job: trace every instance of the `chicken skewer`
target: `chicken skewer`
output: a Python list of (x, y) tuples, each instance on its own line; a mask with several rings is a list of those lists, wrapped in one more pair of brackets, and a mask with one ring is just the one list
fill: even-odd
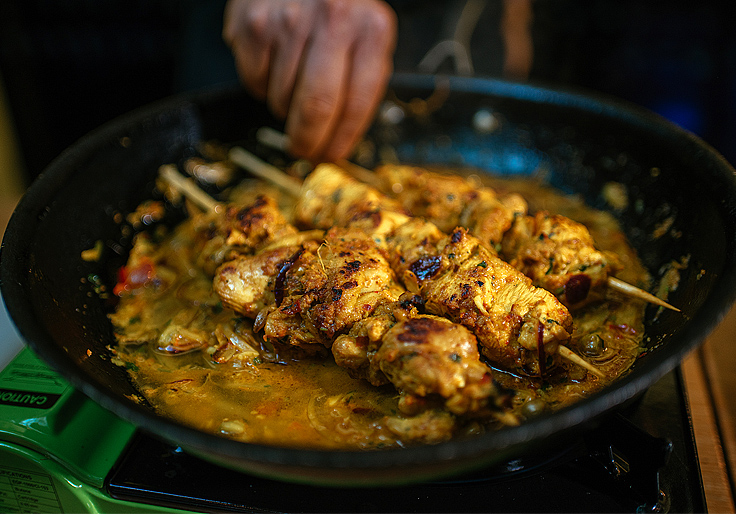
[[(366, 379), (375, 385), (393, 384), (402, 394), (402, 404), (406, 410), (420, 399), (436, 397), (442, 398), (447, 409), (457, 415), (487, 411), (507, 424), (517, 423), (514, 416), (503, 412), (500, 404), (503, 400), (491, 378), (490, 369), (480, 361), (475, 336), (465, 328), (441, 318), (418, 314), (410, 301), (399, 299), (404, 292), (374, 241), (360, 232), (348, 229), (332, 229), (322, 238), (306, 237), (300, 241), (287, 237), (280, 241), (262, 237), (263, 232), (288, 233), (289, 223), (279, 218), (277, 204), (259, 199), (253, 206), (241, 207), (238, 212), (251, 214), (252, 223), (241, 223), (236, 239), (261, 239), (260, 249), (256, 243), (217, 269), (213, 286), (225, 306), (256, 320), (256, 326), (264, 330), (264, 338), (274, 341), (285, 341), (303, 348), (331, 346), (337, 363), (357, 377)], [(183, 183), (176, 172), (168, 169), (164, 178), (178, 188)], [(260, 227), (256, 220), (265, 220), (271, 227)], [(183, 194), (192, 195), (192, 188), (185, 188)], [(213, 202), (204, 202), (199, 205), (213, 206)]]
[[(614, 253), (598, 251), (586, 227), (563, 216), (539, 213), (535, 216), (527, 216), (527, 205), (522, 197), (513, 193), (500, 196), (489, 187), (481, 187), (461, 177), (444, 175), (413, 166), (395, 165), (380, 166), (373, 172), (347, 161), (338, 163), (358, 179), (397, 199), (406, 210), (413, 215), (423, 217), (437, 224), (441, 230), (448, 231), (459, 225), (467, 228), (472, 234), (501, 251), (502, 257), (532, 279), (534, 284), (551, 291), (567, 306), (574, 308), (604, 294), (606, 288), (677, 312), (679, 309), (650, 293), (617, 278), (612, 275), (622, 267)], [(285, 148), (285, 136), (272, 129), (265, 127), (258, 131), (258, 139), (266, 145), (279, 149)]]
[(385, 165), (377, 168), (372, 181), (379, 190), (390, 193), (411, 213), (431, 220), (444, 219), (446, 223), (458, 222), (482, 240), (499, 249), (502, 256), (539, 286), (551, 291), (567, 306), (573, 308), (603, 294), (606, 288), (679, 312), (677, 308), (649, 293), (614, 277), (613, 274), (622, 268), (616, 254), (598, 250), (590, 234), (585, 226), (561, 215), (539, 212), (532, 216), (526, 214), (526, 202), (517, 194), (500, 195), (488, 187), (480, 187), (461, 177), (444, 175), (413, 166), (397, 165)]
[[(321, 165), (308, 177), (303, 186), (301, 199), (297, 202), (296, 217), (309, 226), (322, 227), (331, 225), (335, 220), (368, 231), (395, 256), (393, 264), (405, 284), (422, 292), (428, 312), (448, 317), (471, 328), (479, 338), (484, 355), (501, 366), (536, 374), (545, 373), (547, 357), (558, 354), (557, 346), (569, 340), (572, 320), (567, 311), (552, 295), (531, 285), (530, 281), (461, 228), (446, 237), (433, 224), (407, 217), (397, 205), (373, 189), (340, 172), (336, 166)], [(581, 359), (577, 359), (579, 364), (600, 377), (600, 371)], [(416, 240), (415, 234), (425, 234)]]

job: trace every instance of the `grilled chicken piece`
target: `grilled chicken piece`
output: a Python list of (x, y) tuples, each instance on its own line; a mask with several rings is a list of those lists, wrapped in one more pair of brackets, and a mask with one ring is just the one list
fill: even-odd
[(445, 406), (451, 412), (459, 415), (477, 411), (486, 406), (488, 399), (496, 397), (496, 390), (492, 382), (490, 369), (480, 361), (476, 337), (465, 327), (440, 317), (426, 315), (401, 321), (386, 332), (373, 360), (377, 362), (381, 370), (400, 391), (422, 398), (433, 395), (438, 395), (445, 399)]
[(533, 286), (531, 281), (462, 228), (457, 228), (449, 235), (445, 235), (434, 226), (415, 218), (397, 229), (389, 242), (395, 250), (392, 264), (409, 289), (418, 292), (424, 300), (427, 312), (446, 317), (471, 329), (479, 340), (481, 351), (491, 362), (510, 369), (522, 369), (531, 374), (544, 374), (548, 360), (557, 355), (557, 346), (568, 342), (571, 336), (573, 321), (569, 311), (548, 291)]
[(225, 245), (237, 248), (240, 253), (251, 253), (269, 242), (296, 235), (297, 229), (289, 223), (281, 212), (275, 199), (265, 195), (258, 195), (254, 202), (245, 206), (227, 205), (223, 216), (218, 218), (217, 231), (225, 236)]
[(540, 212), (533, 216), (526, 216), (527, 204), (517, 193), (499, 197), (492, 188), (478, 187), (463, 177), (445, 175), (417, 167), (402, 165), (386, 165), (375, 169), (378, 188), (396, 198), (410, 214), (423, 217), (435, 223), (446, 232), (457, 226), (465, 227), (483, 242), (500, 251), (502, 257), (531, 279), (534, 285), (551, 291), (568, 308), (578, 307), (604, 296), (608, 277), (623, 268), (615, 254), (597, 250), (593, 239), (585, 226), (563, 216)]
[(292, 342), (317, 342), (329, 347), (338, 335), (348, 331), (353, 324), (371, 315), (378, 306), (396, 301), (403, 292), (383, 253), (363, 231), (335, 228), (326, 233), (324, 244), (314, 250), (305, 250), (290, 267), (283, 280), (283, 301), (265, 317), (264, 338), (288, 339)]
[[(444, 316), (471, 329), (479, 340), (483, 354), (497, 364), (535, 374), (545, 372), (547, 358), (556, 354), (557, 346), (569, 341), (573, 321), (566, 308), (549, 292), (533, 286), (528, 278), (496, 256), (492, 250), (462, 229), (455, 229), (449, 237), (432, 223), (393, 211), (396, 202), (381, 196), (374, 188), (356, 181), (335, 165), (319, 165), (303, 184), (303, 193), (296, 210), (296, 220), (305, 224), (322, 222), (317, 209), (330, 213), (330, 222), (370, 231), (371, 226), (381, 231), (375, 239), (386, 245), (393, 269), (409, 291), (421, 295), (428, 313)], [(370, 216), (362, 210), (365, 198), (371, 198)], [(347, 218), (339, 218), (340, 213), (349, 213)]]
[(224, 307), (231, 309), (250, 318), (254, 318), (265, 308), (276, 302), (274, 285), (280, 270), (289, 259), (299, 251), (301, 247), (289, 246), (284, 246), (254, 255), (239, 255), (234, 259), (225, 263), (217, 269), (213, 283), (213, 288), (220, 298)]
[(527, 204), (521, 196), (514, 193), (500, 196), (490, 188), (480, 187), (463, 177), (432, 172), (415, 166), (389, 164), (378, 167), (375, 171), (378, 189), (397, 200), (406, 211), (414, 216), (422, 217), (435, 223), (442, 232), (449, 232), (458, 226), (463, 226), (492, 247), (499, 245), (505, 232), (510, 228), (515, 217), (527, 213)]
[(263, 327), (265, 339), (284, 341), (297, 346), (316, 343), (329, 347), (337, 335), (348, 331), (353, 324), (369, 316), (379, 305), (396, 301), (403, 291), (383, 254), (370, 238), (360, 231), (345, 229), (333, 229), (325, 235), (324, 243), (312, 241), (297, 248), (292, 246), (271, 249), (253, 256), (242, 256), (219, 267), (214, 283), (215, 290), (227, 306), (247, 316), (259, 318), (257, 324)]
[[(340, 366), (348, 370), (352, 377), (366, 380), (375, 386), (382, 386), (390, 383), (389, 379), (383, 372), (374, 357), (381, 345), (385, 333), (400, 319), (409, 314), (405, 313), (414, 307), (406, 304), (402, 307), (401, 302), (384, 304), (376, 308), (371, 316), (357, 322), (353, 325), (348, 333), (339, 335), (335, 340), (331, 349), (336, 362)], [(413, 314), (417, 314), (415, 308)]]
[(550, 291), (569, 307), (575, 307), (602, 296), (607, 284), (608, 277), (622, 268), (617, 256), (611, 252), (597, 251), (592, 237), (585, 226), (561, 215), (553, 215), (546, 212), (539, 212), (534, 216), (518, 217), (512, 228), (504, 236), (502, 247), (502, 255), (506, 257), (513, 266), (532, 279), (535, 284)]
[(242, 205), (230, 204), (213, 213), (200, 213), (193, 222), (197, 233), (197, 264), (211, 274), (224, 262), (239, 254), (251, 254), (268, 243), (296, 237), (299, 231), (284, 218), (277, 203), (272, 197), (265, 195), (257, 195), (253, 202)]
[(404, 300), (395, 305), (386, 305), (373, 316), (355, 324), (349, 333), (337, 338), (331, 349), (337, 363), (350, 371), (352, 376), (365, 379), (377, 386), (392, 383), (403, 395), (401, 405), (418, 405), (439, 401), (452, 413), (461, 415), (482, 410), (488, 407), (496, 409), (498, 392), (492, 380), (490, 368), (481, 362), (476, 337), (466, 328), (441, 317), (417, 314), (416, 309), (408, 302)]
[(296, 205), (294, 214), (296, 223), (305, 228), (329, 229), (334, 226), (349, 226), (371, 235), (377, 243), (384, 244), (386, 235), (409, 218), (399, 203), (388, 198), (375, 189), (356, 181), (335, 164), (323, 163), (316, 167), (309, 175), (303, 185), (301, 194)]

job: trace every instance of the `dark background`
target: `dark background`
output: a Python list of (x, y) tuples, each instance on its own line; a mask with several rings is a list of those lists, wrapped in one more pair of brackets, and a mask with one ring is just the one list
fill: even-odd
[[(54, 158), (81, 136), (117, 116), (161, 98), (183, 91), (237, 80), (231, 55), (221, 39), (223, 0), (1, 0), (0, 5), (0, 68), (29, 182)], [(535, 0), (533, 34), (535, 53), (530, 80), (540, 84), (590, 89), (632, 101), (657, 112), (702, 137), (734, 163), (736, 159), (736, 34), (732, 28), (736, 15), (736, 2)], [(400, 37), (395, 62), (397, 71), (413, 71), (427, 50), (451, 32), (452, 14), (463, 5), (458, 1), (395, 0), (393, 4), (399, 14)], [(491, 1), (481, 17), (471, 42), (476, 75), (500, 76), (502, 45), (497, 29), (502, 3)]]

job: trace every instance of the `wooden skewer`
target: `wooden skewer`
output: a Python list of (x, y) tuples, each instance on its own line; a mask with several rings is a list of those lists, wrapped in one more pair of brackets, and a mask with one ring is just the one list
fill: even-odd
[(578, 355), (568, 348), (560, 345), (558, 348), (558, 353), (561, 357), (565, 358), (574, 363), (582, 367), (596, 376), (602, 379), (606, 377), (604, 374), (590, 363)]
[(269, 147), (283, 152), (287, 152), (288, 144), (289, 141), (288, 136), (276, 130), (269, 127), (262, 127), (257, 130), (256, 135), (257, 141)]
[(679, 309), (650, 293), (625, 282), (615, 277), (608, 277), (607, 283), (610, 288), (625, 295), (638, 298), (657, 305), (677, 312), (681, 312)]
[(172, 187), (188, 198), (205, 211), (212, 212), (216, 211), (219, 205), (214, 199), (197, 186), (195, 182), (190, 178), (186, 178), (177, 171), (174, 165), (168, 164), (159, 167), (159, 176)]
[[(288, 136), (270, 127), (264, 127), (258, 129), (256, 133), (256, 139), (262, 144), (276, 150), (287, 152), (288, 144)], [(341, 159), (336, 162), (337, 165), (346, 169), (356, 178), (362, 182), (373, 185), (374, 184), (373, 173), (369, 170), (359, 165), (353, 163), (345, 159)], [(258, 172), (253, 173), (258, 175)]]
[(243, 149), (239, 147), (235, 147), (230, 150), (228, 155), (231, 161), (251, 173), (280, 187), (293, 196), (299, 196), (301, 189), (301, 183), (299, 180), (287, 175), (277, 168), (269, 164)]

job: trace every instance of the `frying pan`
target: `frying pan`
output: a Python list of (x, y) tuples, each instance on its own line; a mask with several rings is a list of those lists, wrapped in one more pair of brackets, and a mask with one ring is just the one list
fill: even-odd
[[(254, 138), (257, 127), (281, 128), (264, 107), (236, 86), (210, 89), (172, 98), (113, 121), (80, 140), (56, 159), (28, 190), (9, 222), (0, 255), (0, 281), (8, 311), (30, 347), (53, 368), (94, 401), (150, 433), (220, 465), (262, 476), (289, 481), (340, 486), (393, 484), (458, 473), (562, 445), (604, 422), (607, 415), (629, 402), (674, 367), (705, 338), (727, 312), (736, 292), (736, 182), (733, 168), (706, 143), (649, 112), (625, 103), (583, 94), (492, 80), (454, 77), (446, 80), (450, 95), (435, 112), (418, 116), (381, 115), (368, 136), (378, 150), (389, 150), (406, 162), (473, 166), (505, 175), (531, 175), (542, 171), (548, 182), (564, 191), (579, 194), (593, 207), (608, 208), (600, 191), (607, 182), (625, 183), (629, 197), (628, 207), (614, 211), (656, 281), (666, 263), (688, 259), (678, 287), (668, 298), (682, 313), (647, 308), (645, 343), (649, 349), (628, 374), (602, 391), (567, 408), (532, 419), (525, 424), (472, 438), (413, 448), (372, 451), (327, 451), (276, 447), (242, 443), (194, 430), (157, 415), (151, 408), (130, 399), (137, 393), (124, 369), (112, 364), (108, 347), (115, 342), (107, 314), (113, 306), (93, 291), (102, 283), (111, 289), (117, 268), (124, 263), (130, 243), (114, 219), (116, 213), (126, 213), (152, 194), (158, 166), (196, 155), (198, 142), (214, 140), (242, 145), (257, 153), (263, 151)], [(397, 99), (429, 98), (437, 86), (436, 76), (396, 75), (390, 88)], [(79, 255), (100, 240), (105, 243), (104, 259), (86, 263)], [(654, 238), (655, 229), (671, 221), (668, 231)]]

